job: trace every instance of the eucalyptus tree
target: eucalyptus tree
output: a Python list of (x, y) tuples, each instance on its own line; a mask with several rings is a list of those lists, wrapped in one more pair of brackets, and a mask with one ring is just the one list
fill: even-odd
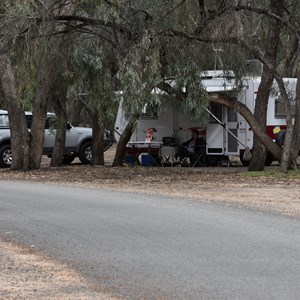
[(72, 56), (74, 48), (74, 44), (78, 41), (71, 36), (64, 36), (61, 43), (65, 46), (60, 47), (60, 51), (55, 58), (55, 68), (52, 73), (51, 84), (48, 97), (48, 108), (56, 114), (55, 122), (51, 125), (56, 132), (55, 137), (55, 142), (50, 164), (51, 167), (61, 166), (63, 163), (68, 164), (72, 162), (75, 157), (70, 155), (64, 155), (66, 133), (66, 129), (69, 117), (68, 112), (68, 105), (72, 106), (74, 105), (73, 101), (70, 101), (69, 96), (70, 90), (76, 79), (76, 75), (77, 71), (72, 61)]
[(11, 149), (15, 154), (11, 169), (19, 169), (28, 170), (29, 166), (29, 149), (30, 137), (28, 133), (27, 124), (24, 113), (24, 111), (19, 104), (17, 97), (16, 90), (16, 86), (14, 73), (12, 64), (6, 51), (2, 51), (0, 54), (0, 74), (2, 87), (4, 94), (5, 99), (4, 104), (7, 108), (10, 120), (11, 134)]
[[(200, 71), (213, 65), (212, 55), (213, 49), (217, 49), (221, 46), (227, 49), (227, 55), (228, 67), (234, 66), (234, 61), (240, 53), (257, 58), (262, 61), (268, 71), (277, 81), (284, 99), (288, 102), (285, 88), (282, 84), (282, 73), (276, 61), (269, 61), (282, 52), (284, 39), (288, 36), (293, 37), (293, 46), (286, 59), (285, 69), (291, 70), (293, 63), (299, 59), (299, 25), (297, 17), (297, 1), (283, 1), (284, 8), (283, 12), (271, 8), (272, 1), (195, 1), (160, 1), (156, 0), (148, 1), (85, 1), (71, 2), (77, 5), (74, 13), (60, 13), (54, 10), (47, 18), (35, 17), (27, 19), (37, 25), (43, 24), (43, 21), (51, 23), (54, 28), (60, 28), (54, 34), (82, 33), (93, 37), (106, 48), (114, 50), (117, 63), (117, 72), (121, 89), (125, 91), (123, 98), (133, 119), (137, 117), (141, 108), (149, 96), (154, 85), (163, 87), (184, 101), (190, 110), (198, 114), (207, 100), (233, 108), (244, 116), (261, 142), (273, 154), (276, 159), (280, 160), (282, 151), (267, 135), (255, 116), (240, 103), (228, 95), (207, 95), (196, 80), (201, 80)], [(279, 34), (269, 26), (277, 27), (280, 22), (280, 39), (277, 54), (265, 55), (273, 49), (266, 47), (267, 36), (265, 28), (270, 27), (269, 34), (269, 41), (272, 32)], [(187, 89), (183, 94), (181, 90), (166, 84), (165, 76), (173, 76), (177, 83), (179, 88), (185, 85)], [(286, 140), (286, 146), (290, 145), (291, 126), (288, 125), (288, 132)], [(54, 5), (64, 5), (65, 1), (59, 0)], [(134, 122), (130, 130), (125, 132), (130, 133), (134, 126)], [(285, 147), (285, 154), (291, 152)], [(33, 28), (31, 23), (25, 28)], [(283, 161), (290, 162), (289, 158)], [(292, 123), (287, 119), (288, 124)], [(288, 105), (286, 107), (288, 115)], [(128, 136), (124, 139), (125, 143)]]
[[(56, 54), (58, 50), (57, 46), (60, 40), (52, 35), (56, 28), (53, 23), (49, 21), (54, 12), (59, 15), (61, 11), (63, 3), (69, 7), (66, 1), (57, 2), (50, 0), (41, 2), (37, 1), (8, 1), (1, 1), (2, 15), (1, 32), (3, 32), (2, 37), (2, 43), (6, 43), (7, 47), (6, 56), (7, 60), (13, 59), (13, 54), (19, 51), (18, 47), (25, 49), (22, 56), (24, 70), (26, 65), (30, 67), (32, 71), (27, 71), (28, 74), (32, 74), (30, 88), (34, 90), (31, 105), (33, 109), (33, 119), (30, 133), (23, 127), (25, 116), (20, 116), (15, 119), (9, 109), (12, 135), (13, 168), (18, 169), (39, 168), (40, 166), (43, 148), (44, 130), (47, 107), (47, 98), (50, 86), (52, 68), (54, 64), (53, 58)], [(14, 101), (14, 106), (16, 110), (21, 110), (24, 105), (21, 101)], [(8, 109), (12, 103), (8, 94), (5, 101)], [(11, 95), (16, 95), (18, 90), (22, 90), (16, 84), (14, 86), (15, 92)], [(16, 71), (18, 67), (12, 64), (5, 64), (5, 66), (9, 66)], [(16, 82), (13, 75), (11, 75), (11, 82)], [(21, 151), (22, 148), (28, 149), (25, 152)], [(28, 139), (21, 138), (29, 135)], [(22, 147), (15, 147), (15, 145), (22, 145)], [(17, 72), (9, 72), (13, 74)]]
[[(11, 149), (14, 154), (14, 157), (11, 168), (14, 169), (20, 169), (27, 170), (29, 166), (30, 134), (28, 133), (27, 124), (24, 113), (24, 107), (23, 107), (19, 97), (21, 93), (16, 80), (16, 73), (15, 66), (12, 60), (13, 59), (11, 54), (14, 48), (20, 46), (20, 43), (17, 37), (23, 28), (22, 18), (11, 13), (12, 9), (13, 9), (11, 1), (2, 1), (0, 4), (0, 11), (1, 15), (0, 32), (1, 37), (0, 40), (1, 47), (0, 62), (0, 71), (1, 83), (4, 96), (3, 101), (3, 105), (7, 108), (10, 120), (11, 134)], [(23, 11), (17, 3), (18, 8), (23, 15), (27, 12)], [(14, 54), (18, 54), (16, 50)]]
[[(254, 116), (248, 113), (243, 115), (251, 125), (254, 132), (258, 138), (268, 149), (276, 159), (281, 160), (281, 154), (283, 153), (282, 169), (286, 170), (290, 164), (289, 156), (291, 143), (292, 124), (289, 111), (288, 99), (286, 90), (283, 81), (284, 72), (280, 72), (279, 63), (282, 63), (283, 58), (281, 54), (285, 48), (284, 41), (287, 36), (293, 36), (293, 44), (297, 46), (292, 47), (287, 56), (287, 61), (296, 63), (299, 59), (299, 24), (298, 20), (299, 8), (299, 1), (247, 1), (247, 4), (242, 1), (199, 1), (199, 16), (195, 18), (195, 26), (192, 28), (170, 28), (166, 35), (176, 37), (190, 41), (196, 41), (219, 45), (230, 45), (238, 54), (242, 48), (248, 56), (257, 58), (264, 64), (265, 68), (264, 74), (269, 73), (268, 77), (276, 79), (285, 103), (287, 119), (287, 135), (285, 147), (283, 152), (278, 148), (266, 134), (264, 129), (265, 125), (261, 126), (264, 122), (264, 118), (269, 89), (260, 89), (260, 94), (257, 99), (265, 99), (257, 103), (263, 107), (261, 116)], [(218, 96), (209, 98), (211, 101), (222, 104), (235, 109), (242, 114), (246, 112), (246, 109), (240, 110), (241, 104), (235, 102), (229, 97), (221, 99)], [(252, 169), (262, 169), (261, 164), (253, 162)], [(271, 82), (271, 78), (263, 81)], [(298, 153), (299, 149), (291, 152)], [(299, 135), (294, 137), (299, 140)]]
[(113, 120), (117, 106), (115, 94), (116, 84), (115, 55), (115, 51), (111, 44), (103, 42), (90, 35), (84, 35), (80, 41), (84, 41), (81, 45), (74, 50), (74, 63), (79, 73), (73, 87), (73, 92), (82, 95), (81, 100), (89, 116), (93, 131), (92, 152), (92, 159), (91, 164), (94, 165), (104, 164), (103, 137), (105, 133), (105, 129)]
[[(260, 124), (262, 128), (266, 127), (267, 113), (268, 101), (274, 77), (266, 65), (264, 65), (262, 74), (261, 78), (261, 82), (259, 86), (256, 99), (254, 115)], [(268, 32), (264, 38), (264, 50), (266, 58), (271, 62), (274, 69), (276, 69), (277, 65), (277, 61), (278, 51), (280, 39), (280, 33), (281, 21), (274, 19), (268, 19), (267, 21), (269, 24), (267, 28)], [(256, 136), (254, 136), (253, 155), (249, 167), (249, 171), (254, 170), (255, 171), (264, 169), (265, 162), (267, 158), (266, 149)], [(281, 17), (283, 16), (283, 0), (278, 1), (276, 0), (270, 0), (270, 9), (272, 13)]]

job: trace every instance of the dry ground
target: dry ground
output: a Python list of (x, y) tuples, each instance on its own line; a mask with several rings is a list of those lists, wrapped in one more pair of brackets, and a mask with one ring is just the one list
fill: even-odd
[[(249, 208), (298, 218), (300, 214), (300, 179), (289, 179), (284, 176), (272, 177), (251, 177), (246, 175), (246, 168), (240, 166), (211, 168), (166, 168), (133, 166), (125, 166), (121, 168), (110, 168), (114, 152), (114, 147), (105, 154), (107, 166), (85, 166), (75, 163), (69, 166), (61, 168), (48, 168), (49, 159), (44, 159), (41, 170), (26, 172), (14, 172), (7, 170), (0, 170), (0, 180), (21, 180), (54, 184), (72, 185), (87, 188), (103, 188), (113, 190), (175, 196), (187, 198), (196, 201), (216, 202), (236, 206)], [(113, 299), (107, 295), (95, 290), (85, 282), (80, 277), (75, 271), (51, 261), (41, 255), (35, 253), (34, 249), (27, 249), (2, 241), (0, 245), (0, 299)], [(271, 166), (270, 171), (279, 167)]]

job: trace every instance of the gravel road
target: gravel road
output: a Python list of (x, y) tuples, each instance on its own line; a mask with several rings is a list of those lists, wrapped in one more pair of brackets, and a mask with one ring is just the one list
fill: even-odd
[[(80, 186), (88, 188), (104, 188), (112, 190), (141, 191), (147, 193), (163, 194), (187, 197), (200, 201), (209, 201), (230, 205), (239, 206), (300, 218), (300, 179), (292, 180), (284, 178), (246, 178), (241, 174), (247, 170), (243, 168), (222, 168), (218, 169), (204, 168), (195, 169), (177, 168), (133, 168), (127, 167), (119, 169), (100, 167), (84, 167), (76, 166), (67, 167), (62, 170), (52, 169), (44, 166), (41, 170), (23, 173), (0, 170), (0, 180), (25, 180), (41, 182), (57, 183)], [(94, 286), (84, 280), (80, 275), (66, 266), (50, 260), (41, 253), (36, 252), (34, 245), (26, 247), (12, 243), (3, 235), (0, 240), (0, 299), (29, 299), (115, 299), (104, 291), (96, 290)]]

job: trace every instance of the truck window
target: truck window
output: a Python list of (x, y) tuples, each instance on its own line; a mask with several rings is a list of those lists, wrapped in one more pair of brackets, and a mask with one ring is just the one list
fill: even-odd
[(9, 126), (9, 124), (8, 115), (0, 115), (0, 128), (8, 128)]

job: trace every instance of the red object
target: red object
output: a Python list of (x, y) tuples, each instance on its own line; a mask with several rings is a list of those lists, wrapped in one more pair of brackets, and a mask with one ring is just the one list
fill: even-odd
[[(276, 126), (279, 126), (277, 125), (268, 125), (266, 128), (267, 134), (273, 139), (277, 138), (276, 137), (276, 136), (273, 131)], [(280, 128), (281, 130), (285, 130), (286, 129), (286, 125), (280, 125)]]
[(146, 131), (146, 140), (150, 142), (153, 141), (154, 137), (154, 132), (156, 132), (158, 131), (154, 128), (148, 128)]
[(206, 135), (206, 129), (205, 129), (201, 127), (191, 127), (186, 129), (189, 130), (189, 131), (198, 133), (198, 136), (201, 137), (205, 137)]

